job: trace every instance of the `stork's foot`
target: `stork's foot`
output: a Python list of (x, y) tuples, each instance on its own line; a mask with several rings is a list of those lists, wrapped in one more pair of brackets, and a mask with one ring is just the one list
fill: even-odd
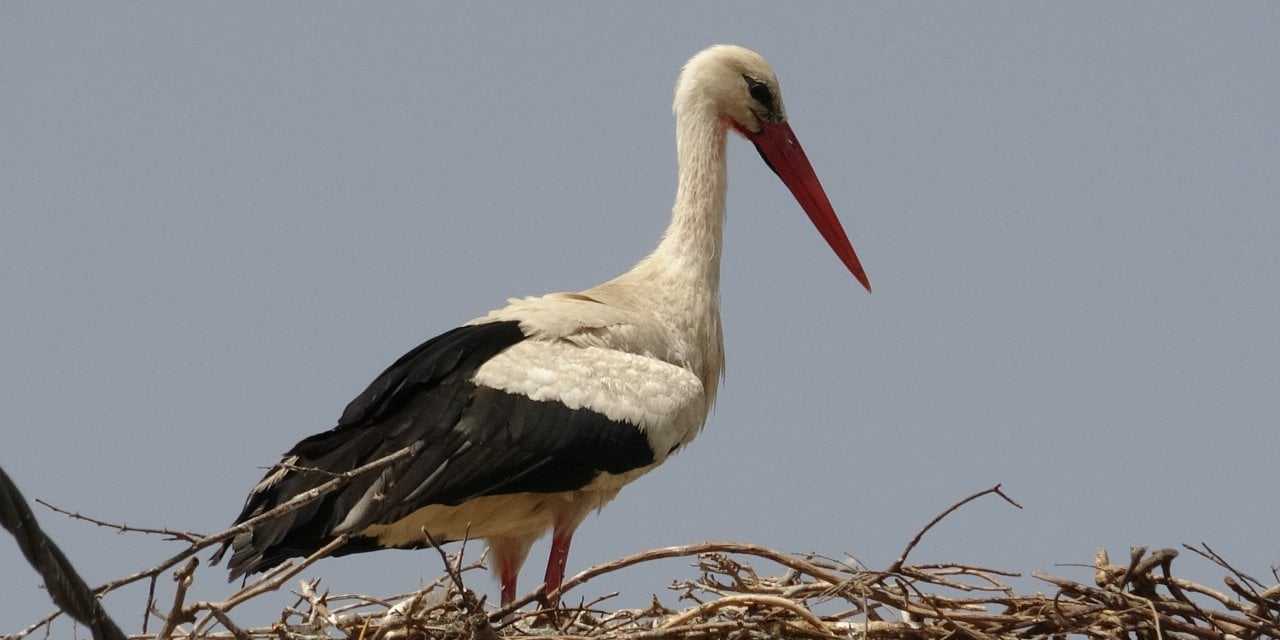
[(537, 615), (533, 618), (532, 623), (534, 627), (554, 628), (559, 630), (564, 619), (563, 610), (558, 600), (554, 602), (548, 599), (547, 592), (544, 587), (540, 592), (538, 600), (539, 604), (539, 610)]

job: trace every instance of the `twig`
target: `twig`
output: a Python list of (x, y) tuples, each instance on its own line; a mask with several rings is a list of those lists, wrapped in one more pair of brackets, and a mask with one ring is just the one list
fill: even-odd
[(1156, 634), (1156, 638), (1162, 639), (1164, 636), (1161, 627), (1161, 615), (1157, 610), (1154, 601), (1148, 600), (1147, 604), (1151, 612)]
[(1216, 564), (1230, 572), (1243, 582), (1252, 590), (1252, 585), (1264, 586), (1259, 580), (1237, 570), (1218, 554), (1205, 542), (1201, 542), (1204, 551), (1195, 548), (1183, 543), (1183, 547), (1211, 560)]
[(40, 498), (35, 498), (35, 502), (53, 511), (71, 518), (88, 522), (98, 526), (113, 529), (121, 533), (127, 533), (134, 532), (147, 534), (167, 536), (172, 540), (180, 540), (195, 543), (206, 536), (195, 532), (132, 526), (125, 524), (118, 524), (82, 514), (78, 511), (74, 512), (58, 507)]
[(1269, 599), (1263, 595), (1251, 589), (1247, 589), (1236, 580), (1230, 576), (1225, 576), (1222, 581), (1240, 597), (1255, 605), (1257, 612), (1267, 608), (1273, 612), (1280, 612), (1280, 601), (1276, 600), (1274, 593)]
[(435, 539), (426, 529), (422, 528), (421, 533), (440, 556), (446, 571), (456, 587), (462, 600), (464, 609), (467, 615), (467, 624), (471, 631), (472, 637), (476, 640), (497, 640), (497, 634), (483, 610), (483, 598), (477, 599), (476, 595), (464, 586), (461, 574), (461, 562), (465, 549), (466, 535), (463, 540), (463, 548), (459, 551), (457, 559), (457, 566), (451, 563), (446, 553)]
[(173, 578), (176, 584), (174, 599), (169, 614), (165, 617), (165, 622), (157, 636), (157, 640), (168, 640), (183, 617), (183, 605), (187, 591), (192, 583), (193, 574), (198, 564), (198, 559), (193, 557), (185, 564), (175, 572)]
[(1022, 506), (1001, 491), (1001, 483), (992, 487), (976, 493), (956, 503), (931, 520), (926, 526), (915, 535), (898, 558), (887, 571), (894, 574), (900, 570), (909, 554), (931, 528), (950, 514), (969, 502), (988, 494), (994, 493), (1002, 497), (1005, 501), (1022, 510)]
[[(474, 593), (468, 597), (469, 591), (465, 586), (462, 579), (460, 569), (454, 566), (440, 544), (424, 527), (421, 532), (431, 547), (439, 554), (446, 573), (463, 599), (464, 605), (469, 613), (475, 613), (474, 606), (478, 604), (474, 600)], [(457, 560), (461, 561), (461, 550)]]
[(148, 582), (148, 591), (143, 617), (143, 633), (147, 632), (152, 613), (152, 606), (155, 601), (155, 594), (157, 583), (157, 576), (152, 576)]
[(937, 571), (941, 573), (962, 573), (980, 575), (989, 580), (985, 574), (998, 575), (1008, 577), (1021, 577), (1022, 573), (1020, 572), (976, 565), (971, 565), (960, 563), (926, 563), (910, 565), (917, 570)]
[(327, 589), (324, 595), (317, 594), (315, 589), (320, 582), (320, 578), (311, 581), (303, 580), (299, 582), (299, 594), (310, 606), (310, 612), (307, 619), (309, 623), (317, 619), (335, 627), (339, 624), (337, 618), (329, 608), (326, 602), (328, 594)]
[(648, 631), (644, 631), (625, 635), (630, 640), (664, 640), (670, 638), (726, 637), (729, 631), (745, 629), (744, 623), (739, 621), (727, 621), (725, 622), (711, 622), (676, 628), (664, 628)]
[(728, 596), (708, 602), (672, 618), (662, 624), (659, 628), (664, 629), (677, 627), (694, 618), (708, 615), (721, 608), (732, 606), (741, 606), (760, 605), (785, 609), (793, 612), (806, 622), (816, 631), (824, 635), (831, 635), (825, 623), (810, 611), (795, 602), (781, 597), (755, 594), (743, 594), (734, 596)]
[(1208, 620), (1217, 630), (1222, 631), (1220, 627), (1196, 603), (1186, 596), (1185, 592), (1181, 589), (1172, 575), (1172, 560), (1178, 554), (1174, 553), (1166, 555), (1161, 565), (1163, 583), (1172, 596), (1178, 601), (1192, 608), (1200, 619)]
[(218, 609), (214, 609), (210, 612), (218, 621), (222, 625), (229, 631), (236, 640), (254, 640), (249, 633), (235, 624), (226, 613)]

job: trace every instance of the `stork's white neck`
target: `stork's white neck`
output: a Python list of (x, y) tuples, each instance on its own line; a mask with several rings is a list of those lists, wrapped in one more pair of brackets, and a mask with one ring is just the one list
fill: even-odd
[(726, 125), (708, 104), (676, 103), (678, 176), (677, 188), (671, 221), (658, 247), (647, 261), (664, 270), (676, 272), (668, 275), (686, 281), (687, 285), (705, 287), (714, 296), (718, 296), (727, 185), (726, 140)]
[(707, 102), (682, 101), (679, 89), (676, 102), (678, 181), (672, 219), (658, 247), (630, 271), (610, 281), (584, 292), (613, 304), (650, 314), (664, 325), (669, 339), (657, 344), (614, 345), (638, 353), (648, 353), (693, 371), (703, 382), (708, 405), (713, 401), (723, 367), (723, 344), (719, 308), (720, 264), (727, 184), (726, 171), (726, 125)]
[(651, 308), (679, 334), (685, 350), (685, 364), (703, 380), (708, 406), (713, 402), (724, 364), (722, 331), (719, 309), (719, 293), (723, 230), (725, 220), (727, 181), (726, 143), (727, 126), (711, 103), (696, 91), (680, 91), (687, 88), (682, 82), (675, 104), (678, 171), (677, 188), (671, 221), (658, 247), (629, 274), (647, 282)]

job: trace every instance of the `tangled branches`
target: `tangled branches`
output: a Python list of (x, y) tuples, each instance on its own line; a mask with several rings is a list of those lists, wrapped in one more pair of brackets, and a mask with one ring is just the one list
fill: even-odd
[[(468, 575), (484, 567), (480, 562), (462, 565), (462, 552), (451, 558), (441, 552), (447, 573), (419, 591), (381, 599), (362, 595), (333, 595), (321, 590), (319, 580), (297, 582), (296, 599), (271, 626), (237, 625), (230, 610), (241, 602), (280, 588), (319, 555), (266, 575), (221, 602), (184, 602), (196, 565), (192, 559), (172, 573), (177, 585), (167, 612), (149, 604), (148, 615), (163, 621), (159, 631), (133, 637), (144, 640), (199, 637), (234, 640), (341, 638), (373, 640), (540, 638), (624, 639), (879, 638), (1118, 638), (1252, 639), (1280, 637), (1280, 584), (1267, 584), (1232, 567), (1207, 545), (1185, 548), (1227, 572), (1225, 592), (1175, 576), (1172, 569), (1178, 550), (1133, 548), (1126, 563), (1113, 563), (1104, 549), (1093, 560), (1093, 585), (1039, 572), (1031, 575), (1049, 588), (1049, 593), (1023, 594), (1007, 584), (1016, 572), (957, 563), (911, 564), (906, 560), (918, 541), (942, 518), (972, 500), (991, 493), (1017, 505), (996, 486), (961, 500), (925, 526), (888, 568), (873, 571), (853, 561), (785, 553), (754, 544), (711, 542), (649, 550), (588, 569), (566, 581), (558, 593), (535, 592), (505, 608), (490, 611), (464, 584)], [(526, 611), (533, 601), (561, 603), (581, 592), (592, 579), (644, 563), (675, 556), (693, 558), (699, 577), (674, 583), (666, 603), (655, 596), (644, 609), (611, 609), (603, 605), (607, 598)], [(47, 619), (10, 638), (18, 640), (38, 629)]]
[[(1055, 588), (1051, 594), (1021, 595), (1003, 582), (1019, 574), (992, 568), (955, 564), (905, 564), (894, 571), (869, 571), (842, 561), (810, 555), (791, 555), (748, 543), (710, 542), (645, 551), (586, 571), (565, 584), (568, 593), (595, 577), (661, 558), (693, 557), (700, 576), (672, 585), (678, 606), (656, 598), (645, 609), (605, 609), (599, 601), (549, 610), (477, 612), (474, 596), (456, 587), (464, 574), (482, 568), (478, 563), (460, 567), (420, 591), (385, 599), (320, 593), (318, 582), (300, 582), (297, 601), (274, 626), (241, 629), (219, 615), (224, 631), (171, 628), (145, 638), (308, 639), (319, 637), (411, 640), (485, 638), (593, 638), (601, 640), (713, 638), (1041, 638), (1070, 636), (1084, 638), (1280, 638), (1280, 585), (1260, 590), (1252, 579), (1231, 579), (1245, 592), (1233, 597), (1173, 576), (1170, 569), (1176, 550), (1134, 550), (1128, 564), (1111, 564), (1102, 550), (1095, 563), (1096, 586), (1044, 574), (1034, 576)], [(781, 565), (780, 575), (762, 575), (753, 565)]]

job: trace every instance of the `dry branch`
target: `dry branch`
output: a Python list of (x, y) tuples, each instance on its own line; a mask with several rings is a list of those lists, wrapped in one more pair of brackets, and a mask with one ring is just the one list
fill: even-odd
[(4, 470), (0, 467), (0, 524), (12, 534), (27, 560), (41, 575), (53, 601), (72, 617), (88, 626), (95, 640), (124, 640), (124, 634), (109, 616), (60, 548), (43, 532), (20, 491)]

